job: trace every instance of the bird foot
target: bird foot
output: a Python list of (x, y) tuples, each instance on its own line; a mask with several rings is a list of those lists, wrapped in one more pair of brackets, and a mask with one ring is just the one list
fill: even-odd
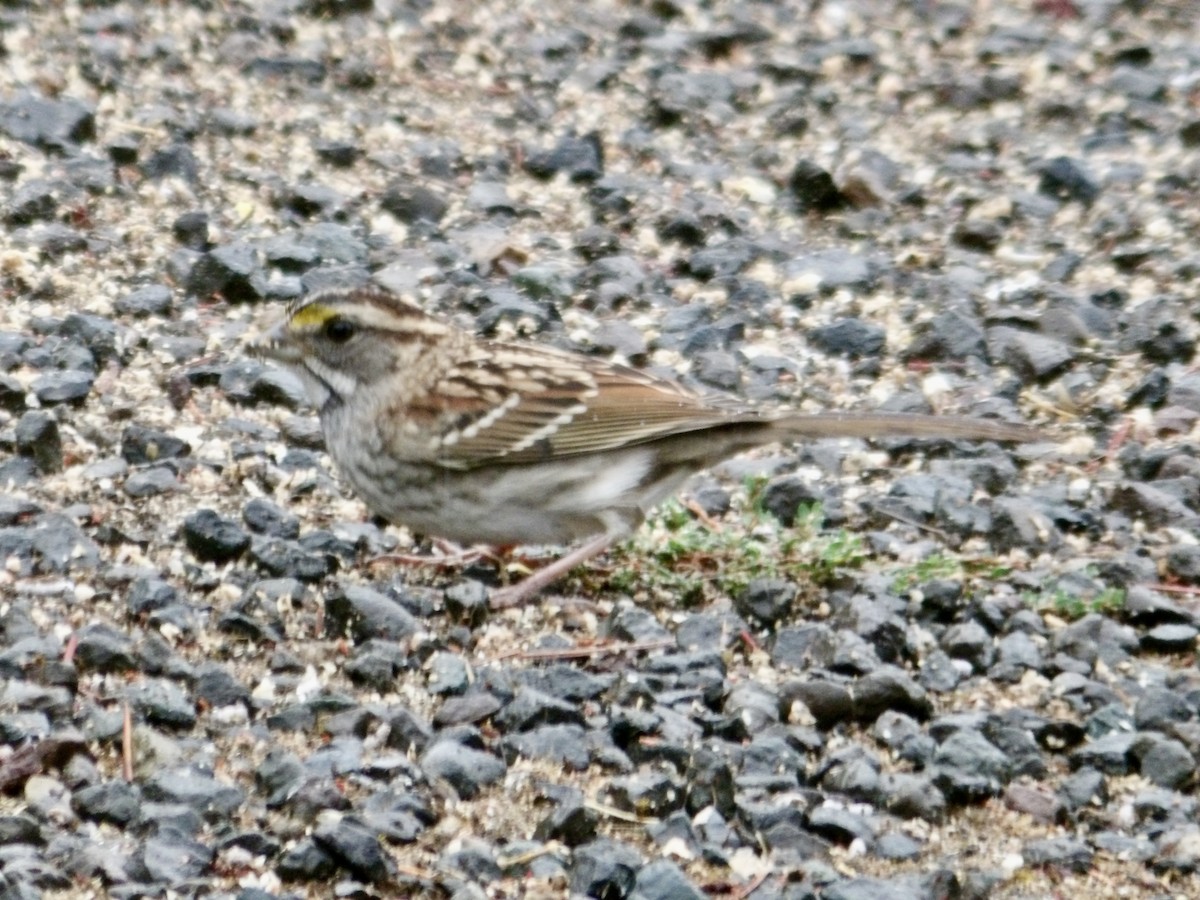
[(367, 561), (368, 566), (384, 565), (382, 564), (431, 567), (441, 570), (460, 568), (480, 560), (487, 560), (498, 565), (502, 562), (502, 550), (480, 546), (463, 548), (449, 542), (437, 540), (432, 543), (438, 555), (427, 555), (415, 553), (387, 553), (374, 557)]

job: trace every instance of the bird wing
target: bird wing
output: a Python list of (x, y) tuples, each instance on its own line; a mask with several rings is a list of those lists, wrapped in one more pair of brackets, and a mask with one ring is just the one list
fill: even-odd
[(720, 423), (755, 418), (755, 413), (732, 399), (699, 397), (671, 380), (612, 363), (549, 349), (491, 342), (479, 353), (453, 367), (435, 388), (450, 410), (435, 449), (435, 458), (444, 465), (465, 469), (481, 464), (524, 463), (571, 455), (593, 453), (634, 445), (668, 435), (700, 430)]

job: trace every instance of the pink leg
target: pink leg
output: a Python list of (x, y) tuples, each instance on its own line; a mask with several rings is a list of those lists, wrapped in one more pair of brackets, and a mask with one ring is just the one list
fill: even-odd
[(461, 548), (447, 542), (438, 540), (433, 543), (443, 555), (438, 556), (398, 553), (387, 553), (369, 559), (366, 565), (373, 566), (383, 564), (417, 566), (426, 566), (438, 568), (454, 568), (464, 566), (481, 558), (493, 558), (489, 549), (482, 547)]
[(602, 552), (612, 543), (616, 536), (605, 533), (595, 537), (554, 562), (536, 571), (515, 585), (495, 591), (491, 595), (489, 603), (492, 608), (499, 609), (521, 604), (560, 578), (572, 569)]

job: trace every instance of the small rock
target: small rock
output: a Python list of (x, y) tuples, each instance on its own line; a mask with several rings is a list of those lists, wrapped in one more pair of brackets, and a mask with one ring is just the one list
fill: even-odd
[(77, 370), (62, 370), (40, 375), (31, 382), (30, 388), (42, 404), (50, 406), (66, 403), (73, 404), (81, 403), (90, 393), (94, 377), (91, 373)]
[(1163, 624), (1152, 628), (1142, 636), (1141, 646), (1148, 651), (1163, 653), (1192, 653), (1196, 648), (1196, 640), (1200, 630), (1191, 625), (1183, 624)]
[(682, 808), (684, 796), (682, 786), (673, 779), (662, 773), (649, 773), (615, 778), (609, 782), (607, 792), (611, 802), (616, 808), (636, 813), (640, 816), (660, 817)]
[(389, 187), (379, 199), (380, 206), (400, 221), (409, 224), (420, 222), (438, 223), (444, 217), (449, 207), (448, 202), (440, 195), (424, 185), (405, 181), (396, 183)]
[(560, 841), (569, 847), (576, 847), (595, 839), (599, 815), (585, 803), (581, 792), (572, 788), (556, 787), (549, 792), (554, 805), (549, 815), (537, 823), (534, 833), (536, 839), (546, 841), (554, 840)]
[(414, 634), (418, 628), (417, 620), (394, 600), (378, 592), (360, 585), (347, 583), (334, 585), (327, 594), (325, 603), (326, 617), (326, 633), (331, 637), (338, 637), (348, 632), (358, 640), (377, 638), (389, 640), (400, 640)]
[(957, 731), (940, 744), (934, 756), (932, 771), (935, 782), (952, 802), (972, 802), (999, 794), (1011, 776), (1012, 766), (1010, 758), (976, 731), (964, 729)]
[(734, 607), (740, 615), (756, 620), (766, 625), (772, 625), (788, 614), (797, 594), (797, 587), (787, 580), (759, 578), (751, 580), (747, 585), (734, 599)]
[(32, 458), (42, 473), (49, 474), (61, 471), (63, 466), (63, 448), (57, 421), (53, 416), (42, 410), (31, 410), (24, 413), (17, 422), (15, 430), (16, 447), (19, 453)]
[(478, 795), (482, 788), (501, 779), (507, 770), (501, 759), (483, 751), (464, 746), (453, 741), (444, 740), (435, 744), (424, 753), (420, 761), (421, 768), (429, 778), (445, 782), (464, 800), (472, 799)]
[(174, 884), (185, 883), (209, 872), (215, 854), (211, 848), (201, 842), (175, 834), (164, 834), (148, 838), (142, 849), (141, 862), (149, 881)]
[(639, 854), (630, 847), (607, 838), (601, 838), (574, 848), (570, 875), (570, 889), (573, 895), (593, 897), (621, 897), (630, 895), (636, 881), (636, 873), (643, 867)]
[(1064, 803), (1051, 791), (1043, 785), (1030, 784), (1019, 782), (1008, 785), (1004, 793), (1004, 801), (1009, 808), (1025, 813), (1042, 822), (1054, 823), (1062, 821), (1065, 811)]
[(130, 425), (122, 432), (121, 447), (121, 456), (132, 465), (142, 465), (156, 463), (166, 460), (183, 458), (190, 455), (191, 449), (187, 442), (161, 431), (137, 425)]
[(814, 210), (820, 212), (835, 211), (847, 205), (847, 201), (838, 189), (830, 172), (808, 160), (800, 160), (793, 168), (788, 180), (788, 187), (795, 199), (798, 210), (803, 211)]
[(879, 326), (856, 319), (846, 318), (808, 331), (807, 337), (817, 348), (830, 355), (853, 359), (876, 357), (882, 353), (886, 342), (886, 334)]
[(245, 524), (254, 532), (286, 540), (295, 540), (300, 534), (300, 519), (264, 497), (250, 499), (243, 507), (242, 513)]
[(142, 318), (154, 315), (164, 316), (170, 313), (172, 306), (172, 295), (170, 289), (164, 285), (153, 284), (137, 289), (118, 298), (114, 303), (114, 307), (118, 313), (132, 316), (136, 318)]
[(658, 859), (652, 861), (637, 871), (630, 900), (704, 900), (708, 896), (688, 880), (678, 866), (669, 859)]
[(236, 559), (250, 546), (250, 536), (234, 520), (223, 517), (212, 509), (201, 509), (186, 517), (183, 524), (183, 534), (187, 547), (200, 560), (221, 563)]
[(1158, 786), (1174, 790), (1183, 790), (1194, 780), (1196, 769), (1196, 761), (1192, 754), (1181, 742), (1151, 733), (1139, 737), (1133, 745), (1132, 754), (1137, 761), (1140, 772), (1145, 778)]
[(586, 770), (591, 760), (587, 745), (587, 731), (578, 725), (546, 725), (523, 733), (507, 736), (503, 742), (510, 764), (515, 756), (544, 760), (550, 763), (563, 766), (565, 770), (579, 772)]
[(1025, 844), (1022, 850), (1022, 854), (1027, 864), (1034, 866), (1060, 868), (1079, 873), (1086, 873), (1091, 867), (1094, 853), (1090, 847), (1081, 840), (1063, 837), (1031, 841)]
[(1077, 200), (1086, 205), (1091, 203), (1100, 195), (1100, 186), (1091, 174), (1077, 160), (1064, 156), (1060, 156), (1043, 163), (1040, 168), (1039, 190), (1042, 194), (1064, 200)]
[(312, 833), (314, 842), (340, 864), (357, 877), (373, 883), (386, 881), (395, 872), (395, 865), (390, 856), (382, 847), (377, 833), (361, 821), (351, 817), (344, 817), (331, 822), (322, 822)]

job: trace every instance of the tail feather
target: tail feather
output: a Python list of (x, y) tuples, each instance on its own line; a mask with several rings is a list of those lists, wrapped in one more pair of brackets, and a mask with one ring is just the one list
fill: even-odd
[(945, 439), (988, 440), (1003, 442), (1028, 442), (1046, 438), (1044, 434), (1034, 427), (995, 420), (954, 416), (876, 412), (787, 414), (775, 421), (776, 428), (792, 439), (810, 439), (848, 437), (872, 438), (889, 437), (941, 438)]

